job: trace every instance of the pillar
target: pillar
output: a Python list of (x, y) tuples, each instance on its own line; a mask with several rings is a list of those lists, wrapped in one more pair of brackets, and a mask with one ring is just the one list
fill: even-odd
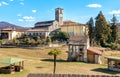
[(22, 61), (22, 67), (24, 70), (24, 61)]
[(71, 61), (71, 52), (70, 49), (71, 51), (70, 47), (71, 45), (69, 43), (68, 48), (68, 61)]

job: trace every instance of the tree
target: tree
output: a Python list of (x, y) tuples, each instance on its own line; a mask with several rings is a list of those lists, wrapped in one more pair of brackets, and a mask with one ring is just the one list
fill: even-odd
[(61, 52), (61, 51), (57, 49), (55, 49), (51, 50), (48, 54), (49, 55), (53, 55), (54, 57), (54, 67), (53, 74), (55, 74), (56, 68), (56, 62), (57, 54), (58, 56)]
[(16, 39), (13, 39), (13, 44), (18, 45), (20, 44), (20, 41)]
[(29, 37), (25, 37), (27, 38), (24, 38), (24, 42), (27, 44), (30, 44), (31, 42), (31, 41)]
[(42, 39), (38, 36), (33, 36), (33, 38), (36, 42), (36, 44), (42, 44)]
[(118, 39), (118, 27), (116, 23), (117, 23), (117, 19), (115, 15), (113, 15), (113, 18), (111, 20), (112, 24), (111, 22), (111, 27), (112, 33), (111, 31), (112, 42), (116, 42)]
[(46, 42), (47, 44), (51, 43), (51, 39), (48, 35), (46, 38)]
[(56, 40), (61, 41), (67, 41), (69, 38), (69, 34), (66, 32), (56, 31), (58, 32), (54, 32), (51, 38), (53, 42), (54, 41)]
[(89, 36), (90, 41), (90, 45), (93, 45), (94, 35), (94, 22), (92, 16), (89, 21), (87, 23), (89, 30), (88, 34)]
[(0, 39), (0, 48), (1, 46), (3, 41)]
[(108, 37), (110, 34), (111, 30), (107, 23), (105, 18), (102, 12), (101, 10), (96, 18), (95, 27), (95, 39), (98, 45), (99, 44), (102, 46), (105, 44), (109, 37)]

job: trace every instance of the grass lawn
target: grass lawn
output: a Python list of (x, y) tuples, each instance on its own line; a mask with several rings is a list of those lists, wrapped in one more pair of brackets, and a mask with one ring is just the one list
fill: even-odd
[[(0, 77), (25, 77), (30, 73), (52, 73), (53, 71), (53, 56), (49, 56), (48, 53), (52, 48), (48, 48), (40, 47), (42, 48), (38, 47), (40, 48), (28, 48), (30, 49), (22, 48), (0, 48), (0, 59), (11, 57), (17, 57), (25, 59), (25, 64), (24, 62), (25, 66), (24, 64), (25, 68), (25, 70), (21, 72), (17, 72), (14, 74), (0, 74)], [(69, 62), (65, 61), (67, 60), (67, 55), (66, 50), (67, 52), (67, 47), (65, 46), (59, 48), (62, 52), (63, 53), (59, 55), (57, 59), (57, 66), (56, 73), (71, 74), (96, 74), (98, 75), (103, 74), (116, 75), (120, 75), (120, 73), (107, 70), (107, 66), (105, 64), (99, 65), (101, 64), (94, 64), (79, 62)], [(106, 51), (108, 52), (104, 52), (103, 55), (102, 60), (104, 56), (113, 54), (114, 55), (120, 55), (120, 52), (118, 51)], [(5, 66), (4, 64), (0, 64), (0, 67)]]

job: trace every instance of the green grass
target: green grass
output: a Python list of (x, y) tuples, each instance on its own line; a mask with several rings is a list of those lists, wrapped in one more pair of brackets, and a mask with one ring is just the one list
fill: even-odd
[[(25, 62), (25, 70), (21, 72), (18, 72), (14, 74), (0, 74), (0, 77), (25, 77), (30, 73), (52, 73), (53, 71), (53, 56), (49, 56), (48, 53), (51, 49), (54, 49), (52, 48), (47, 48), (41, 47), (43, 48), (28, 48), (30, 49), (24, 48), (0, 48), (0, 59), (10, 57), (17, 57), (26, 59)], [(58, 48), (63, 52), (57, 57), (57, 66), (56, 73), (71, 74), (95, 74), (99, 75), (103, 74), (114, 75), (120, 75), (118, 72), (115, 72), (107, 70), (107, 66), (104, 64), (102, 65), (98, 64), (94, 64), (79, 62), (67, 62), (67, 55), (66, 51), (68, 51), (66, 46)], [(108, 52), (104, 52), (103, 56), (108, 55), (109, 55), (114, 52), (110, 51)], [(114, 53), (115, 55), (115, 53), (120, 54), (120, 52), (115, 51)], [(6, 65), (1, 64), (0, 63), (0, 67)]]

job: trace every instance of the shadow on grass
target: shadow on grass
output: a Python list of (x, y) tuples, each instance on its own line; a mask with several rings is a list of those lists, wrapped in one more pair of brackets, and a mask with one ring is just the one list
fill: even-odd
[[(43, 59), (40, 61), (45, 61), (52, 62), (55, 60), (53, 59)], [(60, 60), (56, 60), (56, 62), (69, 62), (67, 60), (59, 59)]]
[[(66, 62), (75, 63), (73, 62), (78, 63), (86, 63), (86, 62), (74, 61), (70, 61), (62, 59), (57, 59), (56, 62)], [(54, 59), (41, 59), (41, 61), (54, 62)]]
[(113, 71), (106, 68), (95, 68), (97, 69), (93, 69), (90, 71), (102, 72), (102, 73), (111, 74), (119, 74), (120, 72)]
[(45, 67), (41, 67), (37, 66), (39, 67), (35, 67), (39, 69), (43, 68)]

